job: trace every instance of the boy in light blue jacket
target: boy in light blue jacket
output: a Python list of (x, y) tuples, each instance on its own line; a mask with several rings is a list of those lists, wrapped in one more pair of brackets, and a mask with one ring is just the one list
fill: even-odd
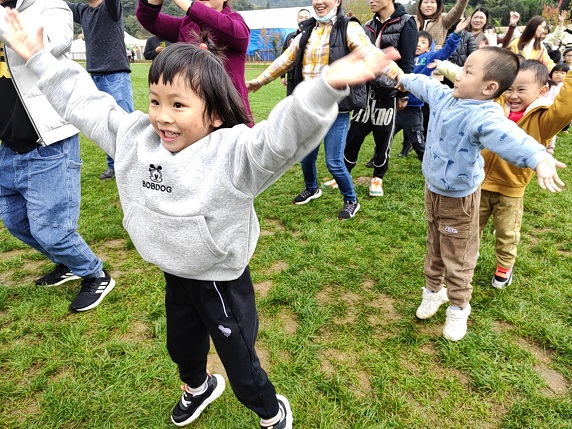
[(427, 250), (424, 269), (426, 281), (421, 304), (415, 313), (420, 320), (432, 317), (444, 302), (450, 301), (443, 333), (444, 337), (452, 341), (458, 341), (466, 335), (472, 289), (471, 282), (476, 264), (479, 242), (479, 210), (480, 186), (484, 179), (484, 163), (480, 150), (487, 147), (512, 164), (536, 170), (540, 187), (557, 193), (563, 185), (555, 169), (565, 165), (553, 159), (543, 146), (529, 136), (513, 122), (505, 118), (502, 108), (492, 101), (511, 85), (519, 70), (519, 58), (507, 50), (495, 47), (484, 47), (469, 56), (452, 89), (427, 76), (414, 74), (403, 74), (395, 64), (385, 70), (389, 77), (395, 78), (400, 86), (431, 106), (425, 153), (422, 168), (426, 181), (425, 199), (427, 226)]

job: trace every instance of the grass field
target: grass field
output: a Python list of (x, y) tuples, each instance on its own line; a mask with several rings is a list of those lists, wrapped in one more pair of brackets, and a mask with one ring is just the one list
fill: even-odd
[[(495, 267), (492, 226), (485, 231), (474, 279), (473, 308), (467, 336), (458, 343), (449, 343), (440, 336), (445, 316), (443, 307), (433, 319), (419, 322), (414, 314), (421, 297), (425, 243), (423, 180), (416, 157), (397, 158), (401, 142), (399, 135), (393, 147), (391, 165), (384, 181), (386, 196), (377, 199), (367, 196), (371, 171), (363, 167), (374, 147), (369, 136), (353, 175), (362, 209), (354, 219), (342, 223), (336, 219), (342, 200), (338, 191), (325, 191), (323, 197), (304, 206), (291, 205), (291, 198), (304, 187), (300, 167), (296, 166), (255, 201), (263, 232), (251, 264), (261, 323), (257, 351), (277, 390), (290, 399), (297, 429), (445, 428), (572, 429), (572, 313), (571, 309), (572, 195), (568, 189), (556, 196), (540, 190), (535, 181), (527, 189), (522, 237), (513, 284), (504, 291), (493, 289), (489, 283)], [(180, 396), (178, 374), (165, 349), (164, 280), (159, 270), (140, 259), (121, 224), (122, 214), (114, 181), (101, 182), (97, 177), (106, 167), (104, 154), (92, 143), (82, 137), (82, 211), (79, 230), (117, 281), (117, 286), (99, 307), (83, 314), (70, 313), (68, 306), (79, 290), (79, 281), (52, 288), (38, 288), (33, 281), (54, 266), (0, 228), (0, 429), (103, 428), (170, 428), (169, 412)], [(198, 429), (241, 429), (258, 427), (257, 417), (238, 402), (229, 388), (192, 426)], [(276, 81), (250, 96), (256, 121), (264, 119), (286, 90)], [(136, 107), (147, 111), (147, 64), (134, 64), (132, 74)], [(571, 136), (564, 134), (558, 139), (557, 158), (572, 165)], [(209, 363), (211, 371), (224, 372), (213, 349)], [(322, 157), (317, 162), (321, 179), (329, 178)], [(572, 172), (568, 168), (560, 176), (572, 187)], [(261, 66), (248, 69), (249, 79), (260, 73)]]

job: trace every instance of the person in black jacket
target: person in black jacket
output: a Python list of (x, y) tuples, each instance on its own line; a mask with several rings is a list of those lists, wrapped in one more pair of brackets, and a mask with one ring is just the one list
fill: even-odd
[(153, 36), (148, 39), (147, 40), (144, 51), (144, 58), (148, 60), (152, 60), (164, 49), (172, 42), (168, 42), (162, 39), (157, 36)]
[[(408, 93), (400, 92), (394, 89), (392, 83), (384, 83), (379, 79), (369, 84), (369, 96), (366, 107), (353, 111), (344, 154), (346, 166), (350, 172), (356, 165), (360, 149), (366, 136), (372, 131), (376, 147), (373, 161), (374, 171), (369, 190), (370, 196), (383, 196), (383, 178), (388, 168), (390, 150), (393, 139), (393, 134), (397, 110), (401, 110), (407, 105)], [(392, 0), (370, 0), (370, 9), (374, 14), (373, 18), (364, 25), (364, 30), (376, 47), (382, 49), (389, 47), (395, 47), (399, 52), (402, 58), (397, 61), (398, 66), (406, 73), (412, 72), (417, 43), (418, 31), (414, 17), (406, 13), (403, 5)], [(331, 180), (323, 185), (332, 186)]]
[[(304, 8), (299, 10), (297, 19), (298, 29), (294, 32), (289, 33), (286, 37), (283, 45), (282, 54), (288, 47), (292, 42), (292, 40), (301, 32), (300, 24), (311, 17), (311, 12), (307, 9)], [(291, 95), (293, 91), (294, 87), (294, 73), (290, 71), (285, 75), (281, 75), (282, 84), (287, 87), (287, 95)]]

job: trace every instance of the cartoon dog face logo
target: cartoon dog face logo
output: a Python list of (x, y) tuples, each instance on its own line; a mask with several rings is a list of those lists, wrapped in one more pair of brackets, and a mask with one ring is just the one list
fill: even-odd
[(162, 167), (158, 165), (156, 168), (153, 164), (150, 164), (149, 169), (149, 177), (151, 181), (157, 183), (161, 183), (162, 181)]

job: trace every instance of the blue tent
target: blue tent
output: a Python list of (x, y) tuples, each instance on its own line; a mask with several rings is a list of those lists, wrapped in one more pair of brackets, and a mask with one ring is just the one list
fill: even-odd
[(248, 49), (248, 59), (256, 61), (270, 61), (274, 60), (276, 54), (280, 55), (286, 35), (295, 31), (298, 13), (301, 7), (294, 7), (292, 8), (262, 9), (246, 11), (238, 11), (243, 17), (251, 31)]
[(273, 61), (276, 55), (280, 55), (286, 36), (295, 30), (291, 28), (274, 28), (269, 30), (263, 29), (251, 30), (249, 44), (247, 54), (249, 57), (256, 57), (256, 60), (263, 61)]

